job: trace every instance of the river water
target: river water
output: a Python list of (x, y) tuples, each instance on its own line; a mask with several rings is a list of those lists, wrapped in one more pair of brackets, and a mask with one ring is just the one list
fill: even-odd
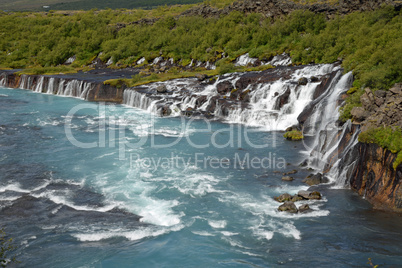
[[(79, 99), (36, 93), (24, 90), (0, 88), (0, 224), (15, 241), (18, 267), (290, 267), (368, 267), (368, 258), (382, 267), (398, 267), (402, 262), (402, 223), (400, 215), (372, 210), (368, 203), (349, 190), (319, 187), (324, 199), (317, 201), (306, 201), (313, 210), (307, 213), (292, 215), (276, 211), (279, 204), (272, 198), (286, 192), (293, 194), (309, 188), (301, 182), (311, 171), (299, 170), (298, 165), (306, 157), (303, 142), (291, 142), (284, 139), (281, 133), (256, 127), (212, 121), (183, 119), (179, 117), (161, 118), (142, 110), (122, 105), (110, 105), (91, 103)], [(282, 173), (298, 169), (293, 182), (282, 182)]]

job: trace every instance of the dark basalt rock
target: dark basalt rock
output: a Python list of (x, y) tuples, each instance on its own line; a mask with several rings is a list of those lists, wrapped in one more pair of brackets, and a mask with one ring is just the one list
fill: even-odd
[(290, 213), (297, 213), (298, 211), (298, 210), (295, 204), (293, 203), (295, 202), (288, 201), (286, 202), (280, 206), (278, 207), (278, 211), (284, 211)]
[(314, 175), (310, 175), (302, 181), (310, 186), (312, 186), (317, 185), (323, 183), (327, 183), (328, 181), (329, 180), (320, 173), (318, 173)]
[(224, 95), (230, 92), (234, 89), (233, 84), (228, 81), (224, 81), (222, 82), (217, 84), (217, 90), (219, 94)]
[(299, 207), (298, 209), (300, 213), (304, 213), (309, 211), (311, 210), (308, 204), (306, 204), (299, 206)]
[(282, 95), (277, 98), (275, 106), (275, 110), (280, 110), (287, 102), (288, 104), (290, 94), (291, 92), (289, 88), (282, 94)]
[(274, 197), (274, 201), (275, 200), (279, 202), (283, 202), (290, 201), (292, 197), (290, 194), (286, 193), (283, 194), (278, 197)]
[(319, 200), (321, 199), (321, 195), (320, 193), (316, 191), (312, 192), (313, 191), (306, 191), (302, 190), (298, 192), (298, 195), (304, 198), (305, 199), (309, 200), (313, 200), (315, 199)]
[(308, 81), (308, 79), (304, 77), (300, 78), (298, 81), (298, 85), (307, 85)]

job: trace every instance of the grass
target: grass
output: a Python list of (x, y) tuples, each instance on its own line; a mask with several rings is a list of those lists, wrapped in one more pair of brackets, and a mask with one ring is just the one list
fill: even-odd
[(373, 143), (378, 145), (383, 148), (388, 150), (397, 155), (397, 157), (393, 164), (393, 168), (396, 169), (402, 162), (402, 130), (398, 127), (382, 127), (378, 128), (373, 128), (361, 133), (358, 138), (359, 142), (366, 143)]
[(28, 75), (48, 75), (63, 74), (67, 74), (76, 73), (80, 71), (88, 71), (92, 69), (88, 67), (75, 68), (71, 66), (60, 65), (62, 66), (48, 67), (34, 67), (25, 69), (16, 73), (19, 75), (25, 74)]

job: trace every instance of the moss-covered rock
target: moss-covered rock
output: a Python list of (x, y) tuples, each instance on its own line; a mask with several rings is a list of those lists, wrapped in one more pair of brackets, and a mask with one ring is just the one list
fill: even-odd
[(303, 133), (301, 131), (295, 130), (291, 130), (293, 131), (289, 131), (284, 134), (284, 137), (289, 140), (293, 140), (295, 141), (304, 139)]

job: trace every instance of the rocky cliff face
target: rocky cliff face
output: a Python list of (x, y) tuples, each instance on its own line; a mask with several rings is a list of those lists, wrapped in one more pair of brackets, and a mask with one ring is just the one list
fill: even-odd
[[(375, 144), (358, 143), (352, 151), (350, 155), (358, 161), (349, 174), (348, 179), (351, 188), (363, 196), (374, 205), (375, 208), (402, 212), (402, 163), (394, 170), (393, 164), (396, 158), (396, 154), (391, 153), (389, 150), (382, 148)], [(360, 125), (361, 131), (365, 131), (372, 128), (377, 128), (385, 126), (395, 126), (402, 127), (402, 84), (397, 84), (388, 91), (377, 90), (373, 93), (369, 88), (365, 88), (365, 92), (360, 99), (363, 107), (354, 107), (351, 113), (356, 123)]]
[(392, 167), (396, 157), (397, 156), (389, 151), (374, 144), (370, 144), (358, 143), (354, 149), (352, 155), (358, 159), (349, 179), (351, 188), (370, 202), (378, 209), (402, 212), (402, 165), (399, 165), (396, 170)]

